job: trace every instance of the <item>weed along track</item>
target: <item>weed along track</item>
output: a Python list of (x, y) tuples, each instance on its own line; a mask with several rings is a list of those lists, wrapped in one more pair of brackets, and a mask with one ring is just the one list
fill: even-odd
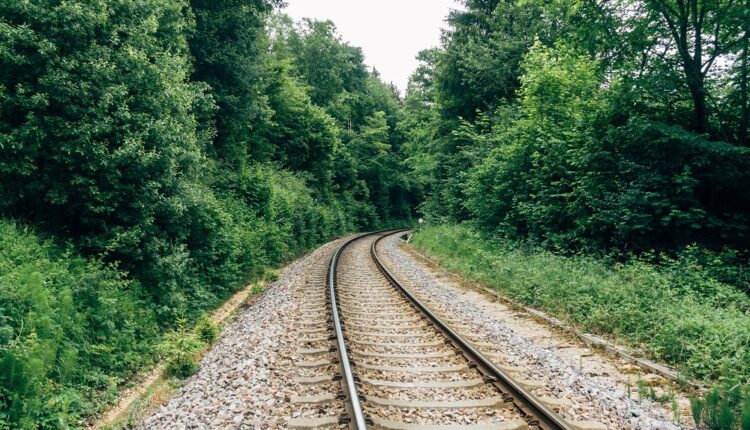
[[(483, 429), (600, 429), (595, 423), (566, 423), (555, 411), (555, 407), (566, 403), (565, 399), (538, 399), (490, 358), (478, 351), (483, 345), (473, 343), (460, 335), (462, 324), (444, 313), (434, 313), (400, 283), (383, 264), (378, 256), (379, 239), (401, 232), (365, 234), (345, 243), (330, 260), (327, 291), (310, 289), (306, 293), (307, 306), (300, 316), (300, 355), (304, 358), (295, 365), (310, 372), (296, 382), (305, 385), (306, 394), (290, 399), (295, 407), (309, 411), (288, 419), (288, 427), (301, 429), (330, 428), (416, 430)], [(331, 381), (339, 381), (340, 390), (331, 390)], [(310, 413), (311, 408), (318, 411), (317, 417)], [(345, 408), (329, 406), (343, 403)], [(318, 385), (327, 389), (314, 389)]]

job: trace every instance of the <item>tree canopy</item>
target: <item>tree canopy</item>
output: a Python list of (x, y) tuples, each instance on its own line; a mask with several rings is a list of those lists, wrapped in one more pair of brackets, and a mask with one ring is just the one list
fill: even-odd
[(741, 184), (749, 180), (747, 137), (748, 124), (747, 49), (750, 8), (741, 1), (703, 2), (699, 0), (515, 1), (466, 1), (463, 8), (450, 14), (442, 48), (421, 54), (423, 65), (412, 78), (404, 106), (406, 111), (408, 163), (428, 194), (421, 211), (437, 219), (472, 220), (491, 231), (542, 242), (557, 249), (624, 252), (673, 251), (694, 242), (716, 249), (749, 247), (750, 196)]
[[(411, 217), (420, 193), (397, 156), (403, 137), (397, 126), (402, 116), (402, 103), (396, 92), (364, 64), (361, 50), (344, 43), (331, 22), (310, 21), (295, 23), (274, 11), (281, 3), (274, 0), (116, 0), (5, 2), (0, 5), (0, 210), (0, 255), (0, 428), (72, 428), (103, 407), (97, 393), (112, 391), (136, 370), (154, 360), (160, 333), (213, 307), (273, 265), (337, 235), (355, 229), (371, 229)], [(18, 259), (25, 251), (34, 255), (51, 254), (52, 260)], [(35, 226), (37, 233), (28, 233), (14, 222)], [(102, 302), (117, 303), (104, 311)]]

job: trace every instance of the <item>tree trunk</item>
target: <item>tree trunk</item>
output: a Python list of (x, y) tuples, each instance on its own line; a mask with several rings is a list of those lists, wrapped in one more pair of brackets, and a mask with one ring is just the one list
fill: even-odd
[(740, 74), (740, 92), (741, 114), (738, 135), (738, 143), (741, 145), (748, 145), (748, 128), (750, 121), (750, 107), (748, 104), (748, 52), (748, 39), (750, 36), (746, 29), (743, 43), (742, 58), (742, 62)]
[[(698, 17), (698, 0), (691, 0), (687, 3), (682, 3), (679, 11), (674, 18), (669, 14), (674, 11), (668, 8), (661, 8), (660, 12), (668, 24), (682, 61), (683, 70), (688, 88), (693, 102), (693, 110), (694, 118), (693, 131), (700, 134), (706, 133), (708, 129), (708, 110), (706, 101), (705, 76), (702, 69), (703, 65), (703, 41), (702, 37), (703, 31), (703, 23)], [(693, 40), (693, 51), (691, 54), (690, 43), (691, 36)]]
[(706, 133), (708, 129), (708, 112), (706, 100), (706, 94), (704, 82), (704, 77), (700, 69), (700, 62), (692, 61), (685, 64), (686, 81), (690, 91), (693, 102), (694, 110), (694, 132), (701, 134)]

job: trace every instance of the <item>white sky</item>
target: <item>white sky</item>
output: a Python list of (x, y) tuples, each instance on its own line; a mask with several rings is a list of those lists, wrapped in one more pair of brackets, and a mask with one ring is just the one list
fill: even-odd
[(283, 10), (298, 22), (303, 18), (328, 19), (334, 22), (343, 39), (351, 44), (362, 48), (365, 55), (367, 64), (376, 68), (385, 82), (393, 82), (403, 93), (406, 88), (409, 77), (418, 65), (415, 57), (419, 51), (440, 45), (440, 29), (445, 27), (444, 21), (450, 9), (460, 7), (454, 0), (287, 0), (288, 7)]

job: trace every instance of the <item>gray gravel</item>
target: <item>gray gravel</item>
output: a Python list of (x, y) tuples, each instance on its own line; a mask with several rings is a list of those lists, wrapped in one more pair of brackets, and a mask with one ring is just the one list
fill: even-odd
[[(610, 377), (606, 374), (592, 374), (563, 358), (564, 344), (571, 342), (562, 338), (545, 340), (555, 347), (547, 348), (541, 346), (530, 337), (528, 332), (520, 334), (518, 328), (510, 326), (499, 318), (492, 308), (503, 305), (491, 302), (480, 295), (466, 293), (464, 288), (436, 276), (432, 271), (401, 248), (402, 240), (395, 235), (382, 241), (379, 251), (388, 266), (401, 281), (423, 300), (428, 300), (433, 311), (443, 311), (466, 326), (468, 330), (458, 330), (474, 334), (477, 342), (492, 344), (484, 347), (483, 351), (504, 361), (506, 365), (520, 368), (518, 378), (542, 382), (543, 386), (532, 389), (533, 394), (540, 396), (571, 399), (573, 404), (560, 410), (561, 415), (570, 420), (587, 421), (591, 420), (606, 424), (609, 429), (656, 429), (673, 430), (691, 428), (683, 424), (673, 424), (673, 414), (657, 403), (646, 399), (640, 401), (633, 388), (629, 398), (626, 385), (622, 384), (620, 378)], [(610, 359), (602, 356), (591, 358), (599, 352), (586, 351), (586, 361)], [(682, 421), (690, 419), (683, 416)], [(623, 363), (613, 363), (617, 366)]]
[[(301, 348), (300, 337), (299, 311), (306, 306), (304, 298), (309, 297), (310, 291), (325, 294), (325, 272), (332, 253), (341, 244), (340, 240), (330, 243), (296, 261), (283, 270), (278, 280), (227, 327), (213, 349), (205, 356), (197, 373), (186, 381), (175, 397), (138, 425), (143, 429), (268, 429), (286, 428), (288, 417), (337, 415), (343, 412), (343, 405), (336, 403), (322, 407), (309, 407), (291, 404), (291, 396), (319, 394), (320, 386), (302, 387), (292, 380), (300, 376), (316, 376), (315, 372), (297, 367), (294, 363), (303, 359), (298, 353)], [(321, 374), (331, 373), (333, 369), (320, 369)]]
[[(295, 364), (307, 360), (330, 359), (325, 353), (318, 356), (302, 355), (300, 349), (327, 349), (326, 340), (315, 343), (303, 342), (313, 336), (302, 332), (311, 328), (309, 317), (301, 317), (301, 311), (318, 312), (325, 295), (325, 271), (330, 257), (343, 240), (328, 244), (289, 265), (270, 289), (246, 308), (224, 331), (219, 341), (205, 357), (197, 373), (186, 381), (175, 397), (138, 425), (142, 429), (285, 429), (289, 418), (335, 416), (344, 412), (340, 401), (322, 405), (295, 404), (290, 400), (295, 396), (307, 396), (336, 392), (339, 384), (299, 385), (294, 378), (332, 375), (336, 368), (304, 369)], [(480, 295), (467, 293), (459, 286), (437, 276), (432, 270), (400, 248), (401, 240), (394, 236), (382, 242), (381, 254), (397, 276), (435, 310), (453, 317), (480, 342), (491, 345), (483, 350), (498, 359), (498, 363), (518, 370), (518, 378), (543, 383), (531, 391), (540, 396), (571, 399), (572, 403), (561, 410), (561, 415), (574, 420), (591, 420), (604, 423), (611, 429), (655, 429), (676, 430), (690, 427), (671, 423), (672, 414), (656, 402), (628, 397), (618, 366), (627, 366), (593, 352), (586, 352), (586, 364), (581, 368), (565, 353), (581, 350), (562, 347), (569, 340), (552, 338), (546, 332), (541, 346), (536, 333), (508, 318), (498, 316), (497, 308), (503, 305), (490, 302)]]

